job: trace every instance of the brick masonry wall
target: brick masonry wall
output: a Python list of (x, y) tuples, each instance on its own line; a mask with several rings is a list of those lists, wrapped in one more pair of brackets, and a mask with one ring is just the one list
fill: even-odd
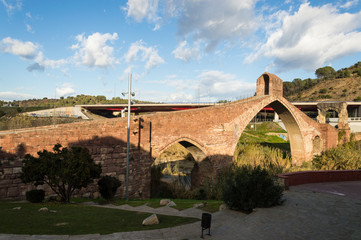
[[(34, 155), (39, 151), (46, 149), (50, 151), (56, 143), (61, 143), (64, 147), (73, 146), (78, 146), (87, 147), (96, 163), (102, 163), (102, 175), (112, 175), (118, 177), (122, 182), (122, 186), (118, 189), (117, 196), (124, 196), (125, 190), (126, 158), (126, 122), (122, 119), (115, 120), (95, 121), (61, 125), (19, 130), (14, 132), (0, 135), (0, 145), (2, 148), (0, 152), (1, 165), (0, 168), (0, 199), (25, 199), (25, 192), (33, 188), (33, 186), (23, 184), (19, 178), (21, 170), (23, 156), (28, 153)], [(152, 159), (150, 155), (149, 142), (147, 146), (140, 144), (139, 135), (131, 133), (131, 138), (132, 142), (131, 146), (129, 186), (129, 197), (134, 198), (149, 197), (150, 191), (150, 168), (152, 163)], [(81, 195), (84, 194), (90, 195), (98, 190), (96, 184), (92, 184), (89, 188), (78, 193)], [(137, 129), (140, 124), (132, 122), (132, 129)], [(51, 195), (51, 191), (45, 187), (48, 195)]]

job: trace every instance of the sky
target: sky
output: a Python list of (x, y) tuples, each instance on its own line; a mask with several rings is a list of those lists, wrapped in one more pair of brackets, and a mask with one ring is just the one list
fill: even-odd
[(315, 69), (329, 65), (337, 70), (354, 64), (361, 60), (361, 0), (338, 0), (334, 1), (312, 0), (161, 0), (76, 0), (49, 1), (43, 0), (0, 0), (0, 100), (8, 101), (38, 98), (59, 98), (83, 94), (94, 95), (103, 95), (110, 99), (114, 97), (122, 97), (121, 92), (128, 92), (128, 77), (132, 73), (132, 90), (135, 94), (135, 99), (159, 102), (212, 102), (220, 100), (234, 100), (251, 96), (255, 93), (257, 78), (265, 72), (274, 73), (284, 81), (291, 81), (296, 78), (315, 78)]

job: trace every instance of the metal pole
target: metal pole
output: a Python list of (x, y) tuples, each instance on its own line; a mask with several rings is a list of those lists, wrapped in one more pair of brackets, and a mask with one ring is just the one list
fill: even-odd
[(130, 143), (130, 123), (131, 105), (131, 77), (132, 79), (131, 73), (129, 73), (128, 88), (128, 116), (127, 135), (127, 153), (126, 172), (126, 200), (127, 202), (129, 198), (128, 194), (129, 178), (129, 161)]

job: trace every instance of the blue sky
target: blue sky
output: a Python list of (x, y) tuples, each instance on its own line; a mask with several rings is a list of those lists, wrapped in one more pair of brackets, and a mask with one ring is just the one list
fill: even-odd
[(251, 96), (255, 91), (256, 79), (265, 71), (276, 74), (285, 81), (291, 81), (295, 78), (313, 78), (315, 69), (328, 65), (338, 69), (349, 66), (361, 60), (361, 2), (357, 0), (318, 1), (264, 0), (134, 0), (123, 1), (107, 0), (102, 1), (88, 0), (70, 1), (0, 0), (0, 99), (7, 101), (34, 98), (55, 98), (73, 96), (80, 94), (103, 95), (109, 99), (118, 96), (127, 90), (128, 73), (132, 73), (133, 79), (132, 90), (136, 93), (135, 99), (168, 102), (205, 102)]

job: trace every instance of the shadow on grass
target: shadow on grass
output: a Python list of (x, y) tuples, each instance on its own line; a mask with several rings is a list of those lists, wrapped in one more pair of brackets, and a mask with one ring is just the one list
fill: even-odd
[[(200, 219), (185, 217), (180, 217), (161, 215), (157, 215), (160, 221), (160, 225), (146, 226), (142, 226), (142, 221), (151, 214), (112, 209), (94, 207), (72, 204), (59, 204), (55, 203), (41, 204), (19, 203), (0, 202), (0, 233), (10, 234), (51, 235), (67, 235), (90, 234), (108, 234), (116, 232), (123, 232), (148, 230), (172, 227), (179, 225), (191, 223), (198, 221)], [(38, 209), (45, 207), (50, 210), (46, 212), (39, 212)], [(21, 207), (21, 210), (14, 210), (15, 207)]]

